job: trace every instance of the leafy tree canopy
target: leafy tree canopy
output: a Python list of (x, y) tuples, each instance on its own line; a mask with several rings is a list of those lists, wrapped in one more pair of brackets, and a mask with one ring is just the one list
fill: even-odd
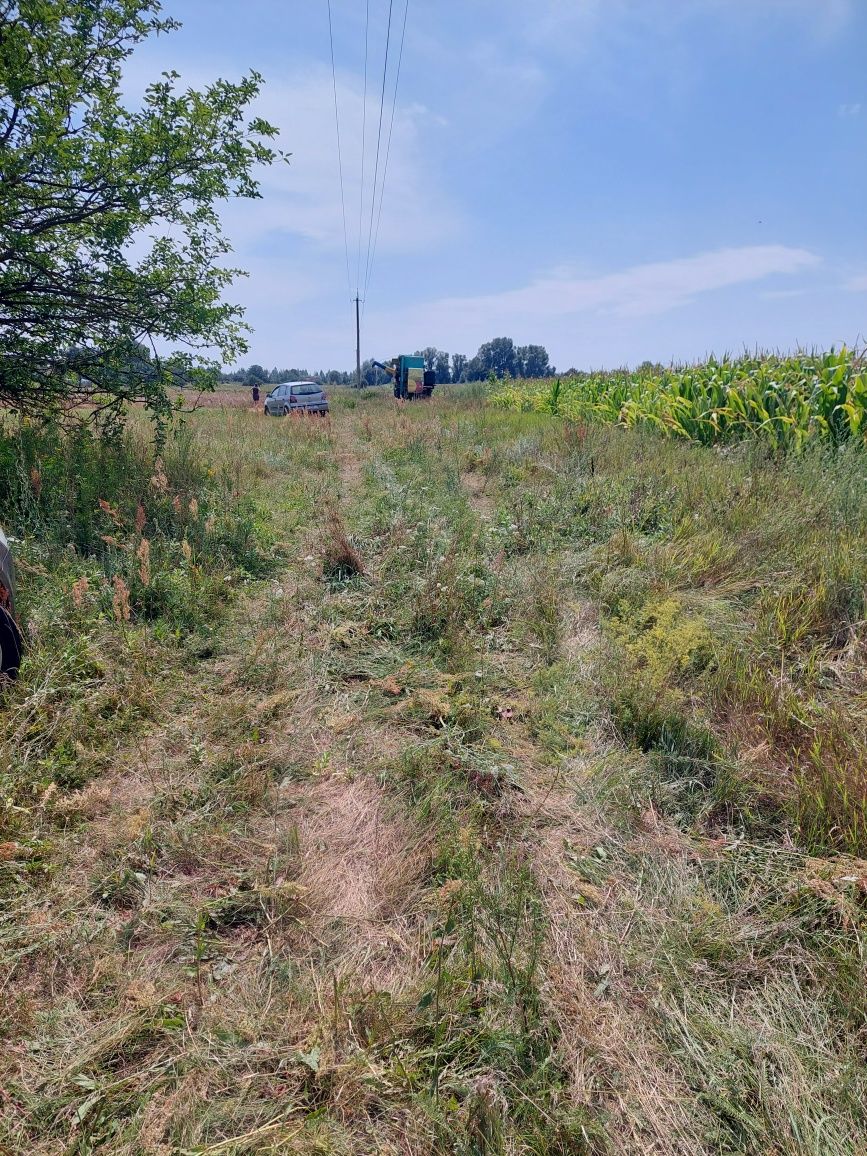
[(480, 376), (487, 376), (492, 373), (498, 377), (517, 375), (516, 353), (514, 343), (511, 338), (504, 337), (493, 339), (480, 347), (477, 356), (479, 366)]
[[(246, 349), (241, 309), (222, 300), (223, 291), (238, 272), (220, 263), (229, 250), (215, 207), (223, 198), (260, 196), (254, 168), (283, 156), (269, 145), (277, 130), (247, 113), (262, 81), (255, 71), (234, 84), (220, 79), (201, 91), (179, 89), (177, 73), (167, 73), (147, 88), (140, 109), (126, 108), (121, 95), (122, 68), (135, 47), (149, 36), (171, 31), (178, 23), (162, 17), (159, 0), (0, 0), (0, 401), (24, 413), (53, 414), (77, 402), (93, 403), (98, 413), (118, 416), (127, 401), (141, 400), (163, 421), (172, 411), (167, 387), (180, 381), (207, 385), (210, 375), (209, 349), (228, 362)], [(142, 357), (141, 350), (179, 346), (171, 358)]]
[(247, 369), (246, 378), (246, 383), (251, 386), (256, 383), (261, 384), (270, 380), (269, 373), (261, 365), (255, 364)]
[(546, 349), (540, 345), (529, 345), (516, 348), (516, 362), (519, 375), (528, 378), (543, 377), (548, 375), (552, 372), (549, 362), (549, 356)]
[(468, 361), (467, 357), (462, 354), (451, 354), (451, 380), (456, 383), (463, 380)]

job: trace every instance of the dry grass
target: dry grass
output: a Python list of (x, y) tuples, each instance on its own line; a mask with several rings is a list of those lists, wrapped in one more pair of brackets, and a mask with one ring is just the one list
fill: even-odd
[(364, 565), (360, 554), (350, 541), (341, 516), (338, 510), (332, 506), (326, 513), (321, 549), (322, 563), (322, 573), (325, 578), (336, 581), (341, 581), (364, 574)]
[(611, 932), (615, 922), (628, 938), (628, 919), (637, 899), (630, 881), (600, 855), (616, 837), (601, 817), (574, 808), (580, 782), (593, 772), (592, 763), (574, 766), (547, 782), (543, 779), (529, 785), (525, 798), (527, 820), (533, 844), (535, 870), (548, 919), (549, 931), (542, 984), (559, 1027), (571, 1094), (577, 1104), (593, 1105), (602, 1098), (610, 1102), (611, 1140), (618, 1152), (676, 1153), (680, 1156), (699, 1150), (710, 1119), (693, 1101), (690, 1089), (647, 1020), (646, 997), (630, 978), (623, 959), (623, 939)]

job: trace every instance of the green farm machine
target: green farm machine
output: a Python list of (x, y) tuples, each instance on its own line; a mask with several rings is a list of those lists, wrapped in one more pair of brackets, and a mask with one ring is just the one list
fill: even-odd
[(397, 356), (387, 365), (374, 360), (373, 365), (386, 373), (392, 378), (395, 398), (402, 399), (430, 398), (436, 383), (436, 376), (434, 372), (426, 369), (424, 359), (419, 356)]

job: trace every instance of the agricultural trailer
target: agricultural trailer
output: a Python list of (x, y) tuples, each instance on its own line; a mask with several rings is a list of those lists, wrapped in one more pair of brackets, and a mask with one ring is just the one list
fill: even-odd
[(435, 371), (426, 370), (423, 357), (401, 355), (386, 364), (374, 360), (373, 365), (382, 370), (392, 378), (395, 399), (411, 399), (430, 398), (436, 383)]

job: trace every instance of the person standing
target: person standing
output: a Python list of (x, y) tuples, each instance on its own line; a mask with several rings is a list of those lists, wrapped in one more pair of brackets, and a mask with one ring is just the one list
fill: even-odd
[(254, 383), (252, 387), (252, 398), (254, 406), (258, 406), (260, 398), (260, 391), (258, 383)]

